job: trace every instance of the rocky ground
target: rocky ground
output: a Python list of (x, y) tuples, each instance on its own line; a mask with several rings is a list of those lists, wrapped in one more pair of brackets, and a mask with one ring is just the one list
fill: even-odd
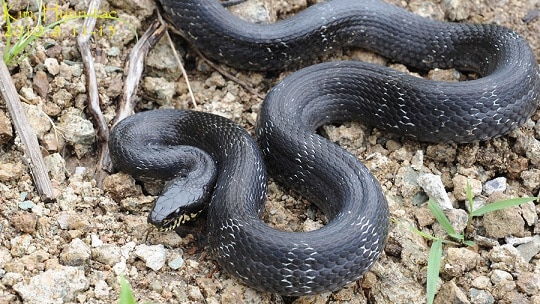
[[(406, 228), (412, 225), (427, 233), (442, 236), (443, 232), (426, 207), (427, 193), (452, 208), (448, 213), (456, 227), (463, 223), (466, 181), (471, 184), (476, 204), (480, 205), (506, 198), (540, 195), (540, 110), (520, 129), (500, 138), (485, 142), (465, 145), (443, 144), (430, 145), (401, 138), (355, 123), (326, 127), (324, 133), (364, 161), (381, 183), (389, 202), (392, 220), (388, 244), (382, 257), (362, 280), (333, 293), (294, 299), (254, 291), (218, 269), (192, 233), (182, 238), (174, 233), (147, 232), (146, 216), (159, 187), (155, 185), (141, 185), (125, 174), (110, 174), (99, 187), (94, 177), (97, 158), (95, 129), (86, 111), (87, 94), (80, 56), (73, 33), (79, 20), (62, 23), (60, 35), (44, 34), (22, 62), (11, 68), (13, 78), (40, 142), (58, 197), (55, 203), (44, 203), (36, 192), (28, 168), (22, 163), (23, 155), (19, 140), (12, 129), (5, 103), (0, 104), (0, 303), (113, 303), (119, 299), (119, 275), (126, 275), (139, 303), (425, 303), (426, 268), (430, 242)], [(540, 303), (540, 243), (537, 205), (531, 203), (482, 216), (474, 221), (476, 247), (445, 246), (437, 299), (437, 303)], [(123, 22), (101, 19), (92, 44), (104, 114), (111, 121), (121, 92), (125, 60), (135, 41), (133, 29), (140, 35), (155, 17), (155, 4), (150, 0), (109, 1), (102, 4), (102, 12), (116, 12)], [(513, 28), (526, 38), (540, 59), (540, 40), (539, 1), (476, 0), (472, 1), (394, 0), (396, 4), (421, 15), (443, 20), (494, 23)], [(199, 59), (190, 49), (180, 45), (199, 110), (220, 114), (231, 118), (252, 132), (261, 99)], [(161, 107), (192, 108), (185, 82), (164, 38), (149, 56), (138, 94), (141, 98), (138, 111)], [(322, 225), (324, 219), (308, 202), (272, 182), (264, 220), (279, 228), (299, 231)], [(230, 9), (249, 19), (274, 20), (303, 9), (307, 1), (251, 0)], [(291, 72), (268, 74), (239, 71), (222, 67), (263, 95), (280, 79)], [(341, 51), (327, 60), (350, 58), (385, 64), (401, 70), (406, 68), (359, 50)], [(73, 0), (49, 3), (49, 22), (54, 12), (86, 11), (86, 1)], [(15, 25), (24, 24), (24, 12), (37, 10), (25, 1), (8, 1)], [(457, 77), (455, 72), (434, 71), (426, 77), (449, 79)]]

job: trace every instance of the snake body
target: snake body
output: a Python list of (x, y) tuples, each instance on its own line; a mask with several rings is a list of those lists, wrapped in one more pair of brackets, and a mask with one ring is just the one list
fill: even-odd
[[(208, 243), (222, 268), (257, 289), (288, 295), (303, 295), (335, 290), (361, 277), (382, 252), (388, 232), (388, 207), (381, 188), (369, 171), (356, 157), (316, 133), (317, 128), (327, 123), (357, 120), (394, 133), (430, 142), (467, 142), (483, 140), (502, 135), (522, 124), (536, 109), (540, 84), (538, 67), (531, 49), (521, 37), (511, 30), (496, 25), (454, 24), (430, 20), (377, 0), (334, 0), (312, 6), (290, 18), (273, 24), (251, 24), (234, 17), (217, 2), (210, 0), (161, 0), (164, 9), (185, 38), (211, 58), (239, 68), (260, 70), (277, 69), (309, 62), (312, 56), (346, 46), (359, 46), (418, 69), (455, 68), (479, 73), (482, 77), (476, 80), (457, 83), (428, 81), (372, 64), (347, 61), (322, 63), (302, 69), (288, 76), (269, 92), (259, 112), (255, 143), (246, 131), (225, 118), (207, 113), (175, 110), (158, 110), (137, 114), (119, 123), (111, 135), (110, 148), (113, 161), (119, 169), (142, 176), (146, 167), (159, 176), (162, 168), (178, 167), (180, 179), (194, 175), (199, 189), (186, 182), (182, 191), (169, 186), (187, 201), (211, 196), (208, 208)], [(328, 224), (318, 230), (300, 233), (278, 231), (267, 226), (258, 217), (264, 205), (267, 178), (264, 162), (270, 174), (316, 204), (328, 218)], [(166, 214), (186, 214), (185, 207), (174, 205), (175, 197), (156, 204), (153, 222), (158, 225), (172, 225)], [(169, 166), (167, 161), (158, 161), (157, 167), (149, 164), (163, 156), (182, 159), (185, 153), (188, 159)], [(173, 157), (172, 150), (185, 145), (194, 148)], [(194, 165), (191, 160), (202, 159), (206, 165)]]

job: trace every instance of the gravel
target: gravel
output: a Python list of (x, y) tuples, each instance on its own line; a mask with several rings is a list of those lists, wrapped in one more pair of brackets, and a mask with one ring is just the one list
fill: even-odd
[[(466, 228), (466, 184), (471, 184), (475, 208), (501, 199), (539, 195), (540, 184), (540, 110), (521, 128), (503, 137), (480, 143), (459, 145), (419, 143), (355, 123), (324, 127), (324, 134), (364, 161), (380, 182), (389, 202), (392, 222), (385, 252), (363, 279), (333, 293), (290, 299), (250, 289), (217, 267), (203, 244), (202, 223), (182, 235), (154, 231), (145, 222), (153, 200), (160, 190), (160, 183), (140, 183), (124, 173), (112, 174), (99, 183), (94, 177), (97, 158), (95, 129), (87, 112), (86, 82), (73, 31), (79, 20), (73, 20), (60, 25), (61, 36), (41, 36), (30, 55), (11, 70), (17, 88), (26, 101), (25, 108), (39, 139), (59, 199), (54, 203), (44, 203), (36, 192), (17, 137), (13, 131), (7, 108), (0, 106), (0, 303), (113, 303), (119, 301), (119, 275), (128, 278), (138, 302), (165, 303), (425, 303), (426, 268), (430, 242), (406, 228), (413, 226), (428, 234), (444, 236), (444, 232), (425, 205), (430, 194), (439, 202), (459, 232)], [(540, 244), (538, 220), (539, 207), (531, 203), (487, 214), (473, 220), (475, 247), (444, 246), (436, 303), (540, 303)], [(149, 0), (108, 1), (101, 6), (104, 11), (115, 11), (123, 21), (99, 20), (103, 31), (95, 35), (92, 44), (103, 111), (108, 121), (114, 117), (115, 105), (120, 98), (126, 58), (135, 41), (134, 29), (140, 35), (154, 16), (155, 3)], [(514, 29), (526, 38), (540, 59), (538, 8), (532, 1), (394, 0), (398, 4), (424, 16), (438, 19), (502, 24)], [(229, 117), (252, 133), (262, 99), (213, 69), (182, 44), (181, 39), (173, 37), (183, 58), (199, 109)], [(137, 111), (161, 107), (193, 108), (184, 79), (164, 38), (149, 55), (138, 94), (141, 98)], [(272, 226), (288, 230), (314, 229), (324, 224), (324, 218), (317, 209), (293, 193), (271, 181), (263, 219)], [(249, 0), (230, 9), (250, 20), (265, 23), (294, 13), (307, 6), (307, 0), (281, 1)], [(222, 67), (242, 81), (252, 84), (256, 92), (263, 95), (291, 70), (279, 74), (248, 72)], [(406, 71), (406, 67), (360, 50), (345, 50), (324, 60), (349, 59), (370, 61)], [(61, 2), (58, 6), (49, 3), (49, 9), (82, 11), (87, 4), (83, 1)], [(432, 71), (427, 77), (450, 80), (460, 75), (454, 71)], [(13, 17), (28, 9), (15, 1), (9, 1)]]

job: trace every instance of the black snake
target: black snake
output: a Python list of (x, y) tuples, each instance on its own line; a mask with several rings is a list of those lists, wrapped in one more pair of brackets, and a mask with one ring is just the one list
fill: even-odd
[[(429, 81), (372, 64), (347, 61), (323, 63), (304, 68), (284, 79), (267, 95), (258, 117), (257, 146), (247, 132), (227, 119), (207, 113), (175, 110), (150, 111), (132, 116), (119, 123), (113, 131), (110, 143), (111, 154), (117, 168), (138, 176), (149, 175), (159, 178), (181, 177), (168, 184), (148, 220), (161, 228), (169, 229), (196, 216), (199, 211), (181, 204), (208, 199), (208, 242), (222, 268), (257, 289), (288, 295), (303, 295), (335, 290), (362, 277), (382, 252), (388, 232), (388, 206), (379, 184), (361, 162), (335, 144), (316, 134), (317, 127), (328, 123), (355, 120), (401, 135), (431, 142), (466, 142), (483, 140), (502, 135), (524, 123), (536, 110), (540, 83), (536, 60), (528, 44), (514, 31), (497, 25), (456, 24), (430, 20), (377, 0), (335, 0), (314, 5), (292, 17), (273, 24), (251, 24), (233, 16), (217, 2), (210, 0), (161, 0), (164, 10), (186, 39), (210, 58), (243, 69), (264, 70), (307, 64), (314, 56), (347, 46), (366, 48), (417, 69), (450, 68), (477, 72), (482, 78), (458, 83)], [(263, 158), (271, 175), (315, 203), (328, 217), (329, 223), (319, 230), (302, 233), (283, 232), (268, 227), (258, 216), (264, 205), (267, 179)]]

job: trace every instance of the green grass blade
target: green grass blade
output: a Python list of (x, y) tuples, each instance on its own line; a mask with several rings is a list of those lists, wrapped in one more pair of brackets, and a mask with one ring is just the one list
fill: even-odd
[(443, 243), (441, 239), (436, 239), (438, 240), (433, 241), (429, 254), (427, 273), (427, 282), (426, 291), (427, 303), (429, 304), (433, 303), (436, 291), (439, 276), (439, 272), (442, 258), (442, 245)]
[(412, 226), (408, 226), (408, 229), (417, 234), (427, 239), (433, 240), (437, 240), (440, 239), (429, 234), (419, 230)]
[(479, 216), (489, 212), (491, 212), (503, 209), (514, 206), (517, 206), (526, 203), (534, 201), (540, 199), (537, 197), (524, 197), (522, 198), (516, 198), (498, 201), (487, 205), (475, 210), (474, 209), (471, 213), (472, 216)]
[(119, 304), (136, 304), (136, 302), (133, 293), (129, 284), (125, 278), (124, 276), (120, 276), (121, 291), (120, 292)]
[(428, 206), (433, 215), (434, 215), (436, 219), (441, 225), (446, 232), (451, 236), (458, 235), (454, 229), (450, 222), (442, 210), (431, 198), (428, 202)]

